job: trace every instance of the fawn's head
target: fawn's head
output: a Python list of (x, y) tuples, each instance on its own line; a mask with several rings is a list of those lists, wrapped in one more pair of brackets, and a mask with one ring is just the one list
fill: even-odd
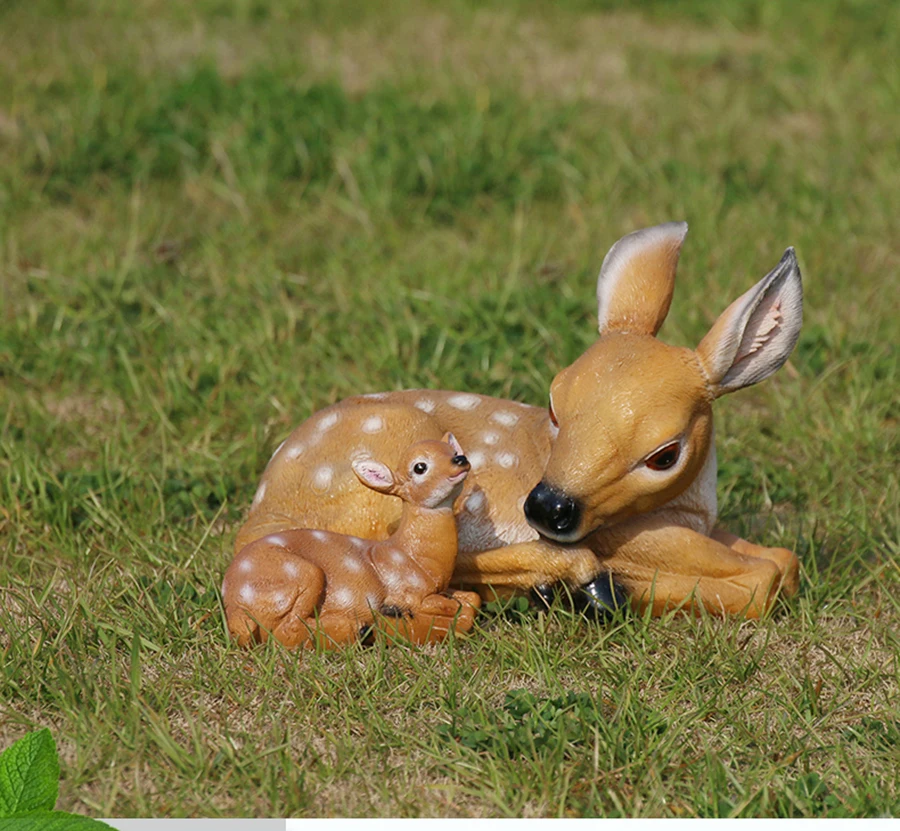
[(629, 234), (615, 244), (604, 259), (597, 286), (600, 340), (555, 378), (550, 389), (550, 418), (557, 430), (542, 481), (532, 490), (524, 506), (529, 523), (542, 534), (562, 542), (575, 542), (597, 529), (655, 509), (684, 492), (695, 479), (707, 458), (712, 434), (712, 401), (721, 395), (763, 380), (777, 370), (787, 359), (799, 335), (802, 313), (802, 288), (794, 249), (787, 250), (776, 268), (727, 308), (695, 350), (666, 345), (655, 337), (670, 307), (678, 258), (687, 229), (686, 223), (669, 223)]
[(470, 469), (469, 463), (452, 433), (446, 433), (441, 441), (429, 440), (414, 443), (407, 449), (397, 467), (393, 472), (386, 464), (369, 459), (355, 461), (352, 466), (359, 480), (368, 487), (380, 492), (397, 496), (407, 502), (427, 508), (452, 508), (453, 502), (461, 491), (465, 479)]

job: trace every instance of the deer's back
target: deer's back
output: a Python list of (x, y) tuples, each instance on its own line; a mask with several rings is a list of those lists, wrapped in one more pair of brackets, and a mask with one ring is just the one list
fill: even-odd
[(540, 479), (549, 454), (550, 426), (545, 410), (511, 401), (466, 393), (426, 390), (410, 390), (349, 398), (316, 413), (298, 427), (276, 451), (265, 470), (247, 520), (236, 539), (236, 550), (265, 535), (293, 528), (316, 528), (378, 540), (387, 538), (401, 517), (401, 500), (379, 494), (359, 483), (350, 465), (355, 458), (372, 457), (394, 468), (403, 451), (416, 440), (439, 439), (448, 430), (456, 436), (473, 468), (455, 505), (461, 551), (479, 551), (536, 538), (536, 533), (526, 524), (522, 508), (526, 496)]

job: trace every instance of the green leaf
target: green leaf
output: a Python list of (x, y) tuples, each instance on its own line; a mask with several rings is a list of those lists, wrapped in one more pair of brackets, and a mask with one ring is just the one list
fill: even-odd
[(113, 831), (112, 827), (103, 822), (86, 816), (59, 811), (43, 811), (23, 816), (4, 818), (0, 819), (0, 831), (98, 831), (98, 829), (107, 829)]
[(28, 734), (5, 750), (0, 756), (0, 817), (9, 817), (13, 815), (36, 811), (52, 811), (57, 800), (60, 771), (56, 747), (50, 731), (46, 728)]

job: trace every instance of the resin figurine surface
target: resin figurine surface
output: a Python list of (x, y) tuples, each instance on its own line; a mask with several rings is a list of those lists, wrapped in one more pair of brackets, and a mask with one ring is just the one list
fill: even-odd
[(754, 617), (767, 611), (778, 591), (791, 595), (798, 586), (798, 560), (790, 550), (754, 545), (717, 527), (716, 470), (712, 412), (714, 399), (767, 378), (786, 361), (799, 335), (802, 313), (802, 283), (794, 249), (787, 249), (778, 266), (725, 310), (695, 350), (666, 345), (655, 337), (670, 307), (678, 258), (688, 226), (670, 223), (632, 233), (615, 243), (603, 261), (597, 288), (600, 339), (551, 383), (549, 410), (465, 392), (410, 390), (352, 397), (316, 413), (294, 430), (268, 463), (249, 515), (236, 540), (236, 557), (265, 539), (307, 526), (383, 540), (400, 520), (400, 504), (363, 485), (350, 466), (353, 458), (373, 456), (396, 468), (409, 444), (452, 431), (466, 448), (472, 471), (455, 503), (460, 546), (451, 585), (477, 590), (486, 599), (562, 585), (600, 611), (625, 598), (637, 609), (650, 607), (654, 615), (675, 607)]
[(453, 506), (471, 466), (453, 436), (448, 433), (442, 441), (422, 440), (407, 448), (394, 468), (362, 456), (352, 461), (352, 469), (361, 484), (374, 493), (400, 498), (385, 500), (402, 502), (399, 525), (387, 540), (377, 541), (321, 530), (289, 528), (265, 535), (240, 549), (225, 574), (222, 591), (229, 629), (241, 644), (265, 640), (271, 635), (287, 647), (320, 645), (326, 647), (369, 637), (375, 628), (415, 644), (443, 640), (451, 630), (464, 633), (471, 628), (481, 597), (469, 591), (446, 592), (457, 555), (458, 541)]

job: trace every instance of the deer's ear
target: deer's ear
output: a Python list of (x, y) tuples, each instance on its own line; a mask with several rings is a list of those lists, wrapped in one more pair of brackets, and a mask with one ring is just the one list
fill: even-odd
[(442, 438), (442, 441), (450, 445), (455, 455), (464, 455), (463, 449), (455, 437), (451, 432), (446, 432)]
[(777, 266), (756, 285), (730, 305), (718, 319), (697, 348), (697, 353), (717, 396), (751, 385), (767, 378), (785, 363), (798, 339), (802, 320), (802, 287), (800, 271), (793, 248), (788, 248)]
[(370, 488), (377, 491), (387, 493), (391, 492), (395, 484), (392, 472), (386, 465), (371, 459), (356, 460), (351, 464), (354, 472), (361, 482)]
[(671, 222), (631, 233), (614, 244), (604, 259), (597, 284), (598, 326), (601, 335), (611, 332), (627, 332), (656, 335), (668, 312), (672, 297), (679, 254), (688, 229), (686, 222)]

